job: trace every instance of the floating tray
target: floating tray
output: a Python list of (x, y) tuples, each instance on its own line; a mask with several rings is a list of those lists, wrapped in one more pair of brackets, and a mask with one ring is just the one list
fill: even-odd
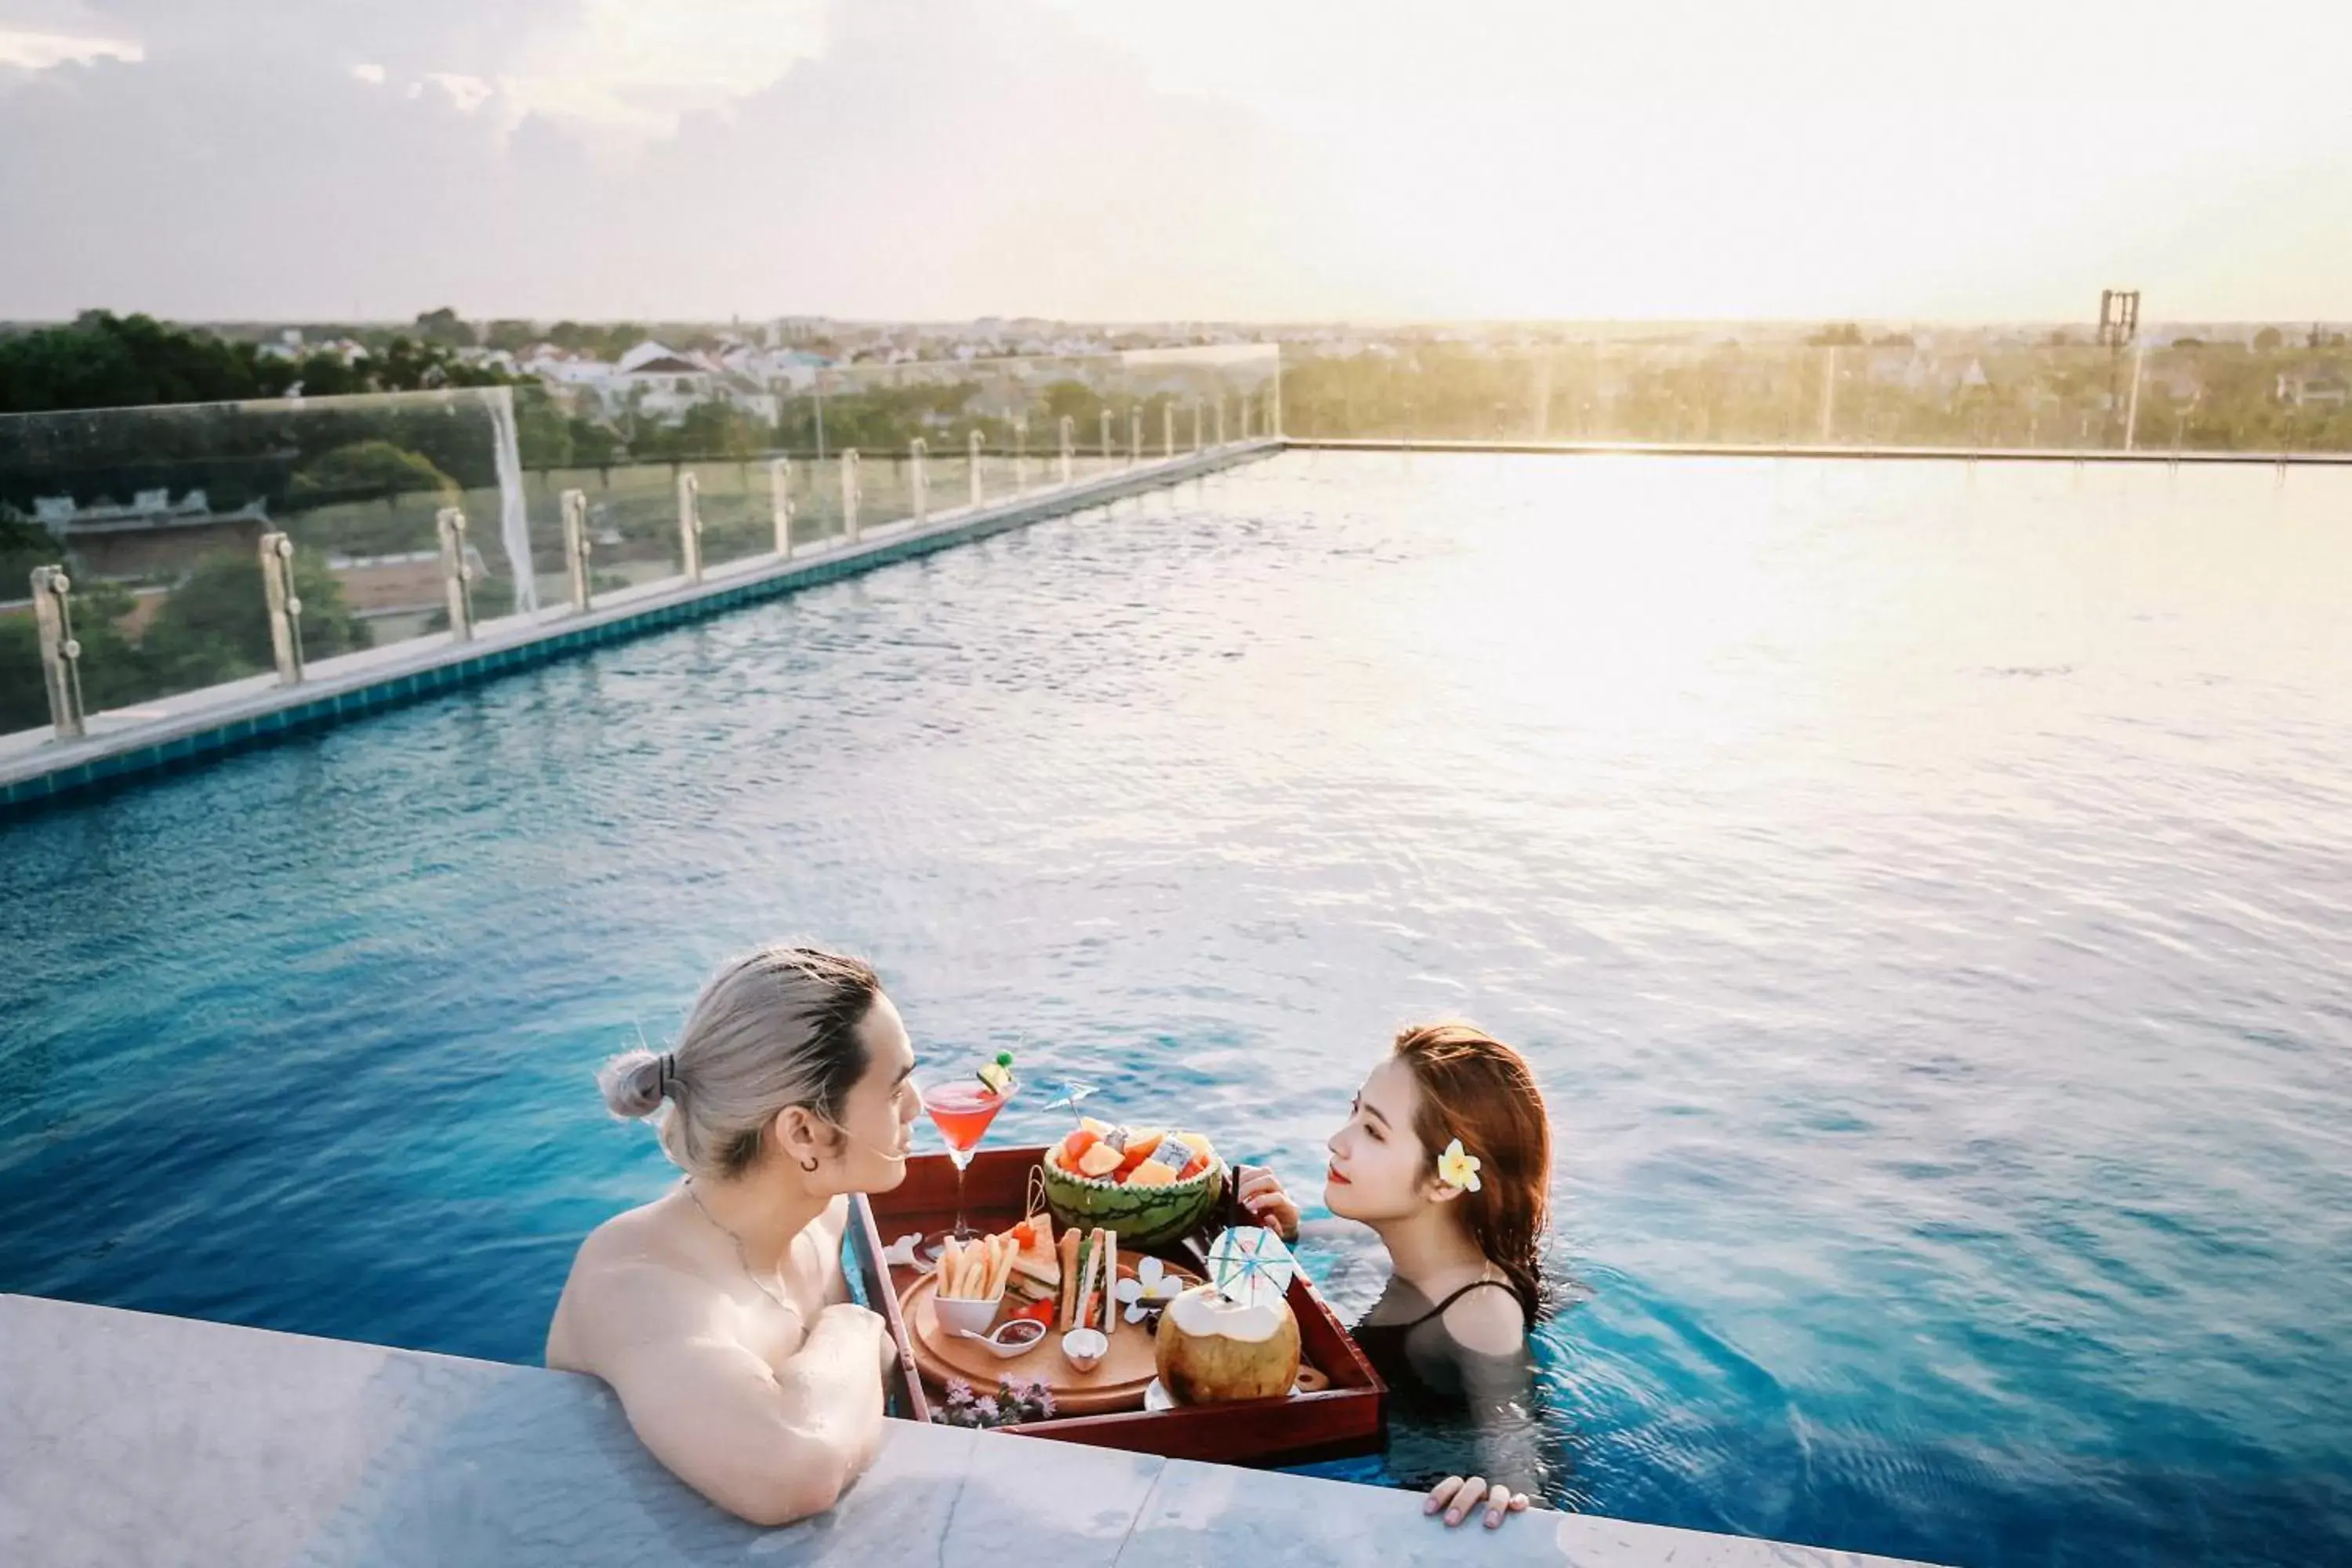
[[(1154, 1337), (1148, 1326), (1119, 1321), (1103, 1360), (1088, 1373), (1077, 1372), (1060, 1352), (1061, 1331), (1051, 1328), (1038, 1344), (1016, 1356), (1000, 1357), (985, 1345), (957, 1336), (940, 1323), (932, 1306), (936, 1296), (937, 1276), (926, 1274), (900, 1294), (900, 1312), (913, 1342), (917, 1363), (928, 1386), (941, 1390), (949, 1379), (961, 1379), (985, 1394), (1006, 1376), (1044, 1382), (1053, 1392), (1057, 1413), (1072, 1416), (1143, 1410), (1146, 1390), (1156, 1374)], [(1197, 1275), (1172, 1263), (1167, 1268), (1188, 1286), (1202, 1282)]]

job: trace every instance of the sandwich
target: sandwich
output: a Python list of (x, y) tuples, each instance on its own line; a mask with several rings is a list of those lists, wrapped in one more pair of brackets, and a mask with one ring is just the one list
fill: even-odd
[(1055, 1240), (1050, 1216), (1041, 1213), (1013, 1227), (1006, 1235), (1013, 1244), (1005, 1286), (1007, 1312), (1012, 1315), (1036, 1317), (1047, 1321), (1057, 1316), (1065, 1273)]

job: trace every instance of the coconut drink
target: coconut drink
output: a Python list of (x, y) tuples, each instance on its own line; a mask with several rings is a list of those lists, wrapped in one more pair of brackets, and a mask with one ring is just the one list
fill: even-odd
[(1286, 1300), (1264, 1296), (1238, 1302), (1208, 1284), (1181, 1292), (1162, 1313), (1157, 1334), (1155, 1359), (1160, 1382), (1177, 1404), (1189, 1405), (1273, 1397), (1289, 1394), (1298, 1375), (1302, 1343), (1296, 1318)]

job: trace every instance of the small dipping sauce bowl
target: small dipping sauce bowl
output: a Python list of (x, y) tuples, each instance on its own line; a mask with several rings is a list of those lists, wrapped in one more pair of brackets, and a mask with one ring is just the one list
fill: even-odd
[(1073, 1368), (1081, 1373), (1089, 1372), (1098, 1364), (1108, 1349), (1108, 1338), (1099, 1331), (1082, 1328), (1070, 1331), (1063, 1335), (1060, 1343), (1062, 1354)]
[(961, 1336), (978, 1342), (1001, 1359), (1010, 1359), (1024, 1354), (1041, 1343), (1046, 1333), (1045, 1325), (1033, 1319), (1014, 1318), (1007, 1321), (992, 1333), (984, 1334), (964, 1331)]

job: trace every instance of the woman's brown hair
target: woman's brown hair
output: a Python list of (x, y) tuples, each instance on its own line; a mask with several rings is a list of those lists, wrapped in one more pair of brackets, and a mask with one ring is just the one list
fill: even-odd
[(1406, 1027), (1397, 1036), (1393, 1054), (1412, 1072), (1420, 1093), (1414, 1130), (1432, 1163), (1455, 1138), (1480, 1162), (1480, 1187), (1454, 1200), (1474, 1239), (1489, 1260), (1503, 1270), (1529, 1322), (1537, 1321), (1549, 1303), (1540, 1267), (1541, 1245), (1549, 1222), (1550, 1142), (1547, 1113), (1533, 1074), (1518, 1052), (1469, 1024), (1443, 1023)]

